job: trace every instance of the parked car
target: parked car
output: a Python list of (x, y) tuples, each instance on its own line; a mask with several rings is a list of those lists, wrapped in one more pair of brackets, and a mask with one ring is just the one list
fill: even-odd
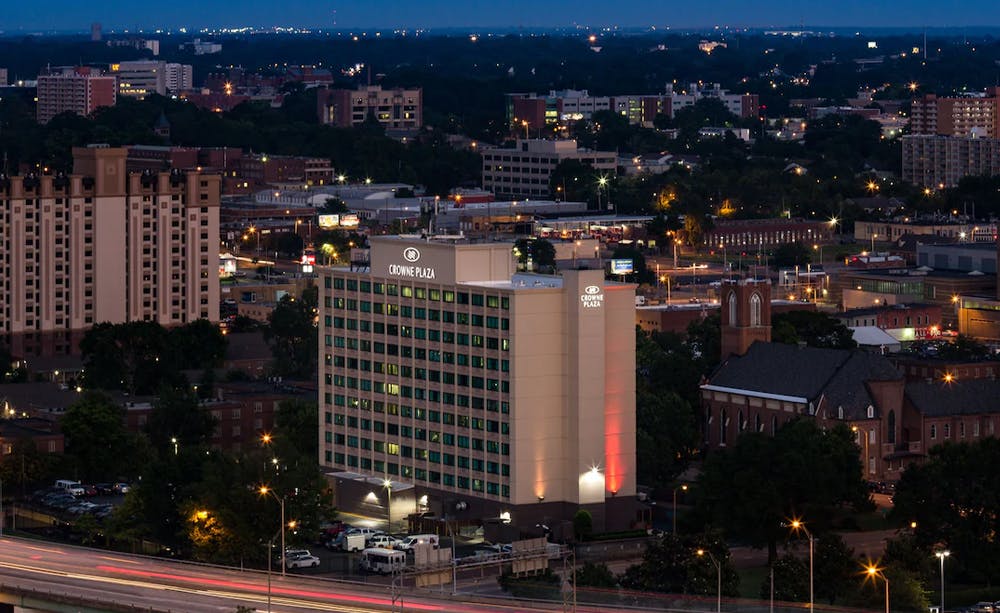
[(83, 495), (89, 497), (96, 496), (98, 493), (98, 491), (94, 485), (84, 484), (80, 484), (84, 491)]
[(114, 493), (114, 485), (110, 483), (98, 483), (94, 485), (98, 495), (110, 495)]
[(413, 549), (418, 544), (430, 544), (433, 549), (437, 549), (439, 544), (439, 539), (437, 535), (431, 534), (419, 534), (417, 535), (410, 535), (403, 539), (397, 546), (398, 549), (406, 551)]
[(384, 534), (383, 531), (372, 528), (359, 527), (355, 527), (348, 530), (347, 531), (348, 534), (362, 534), (367, 539), (377, 535)]
[(286, 568), (291, 569), (299, 568), (318, 567), (320, 563), (320, 559), (318, 557), (310, 555), (303, 555), (297, 557), (288, 559), (286, 563)]
[(127, 494), (131, 488), (130, 484), (123, 482), (118, 482), (113, 485), (113, 489), (114, 493), (123, 494)]
[(398, 547), (400, 540), (387, 534), (383, 534), (379, 535), (376, 535), (368, 539), (366, 547), (373, 548), (394, 549)]
[[(289, 561), (296, 558), (306, 556), (311, 556), (311, 551), (304, 549), (292, 549), (290, 548), (285, 550), (284, 559), (285, 561)], [(282, 563), (282, 558), (283, 557), (279, 556), (278, 563)]]

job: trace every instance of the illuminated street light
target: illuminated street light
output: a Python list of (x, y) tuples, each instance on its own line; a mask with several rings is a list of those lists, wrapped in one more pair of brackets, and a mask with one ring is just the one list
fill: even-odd
[(673, 488), (673, 499), (672, 518), (673, 522), (672, 527), (672, 532), (675, 536), (677, 533), (677, 491), (680, 490), (687, 492), (688, 488), (688, 484), (684, 484), (678, 487)]
[(709, 556), (717, 571), (717, 613), (721, 613), (721, 565), (717, 559), (709, 551), (702, 549), (698, 549), (695, 553), (699, 556)]
[(882, 571), (882, 569), (873, 564), (869, 563), (865, 568), (866, 576), (866, 581), (869, 577), (875, 584), (880, 577), (885, 582), (885, 613), (890, 613), (889, 581), (888, 580)]
[(814, 539), (811, 533), (800, 520), (795, 519), (790, 523), (790, 527), (796, 532), (800, 530), (804, 532), (808, 538), (809, 544), (809, 608), (811, 612), (814, 605)]
[[(279, 502), (280, 508), (281, 544), (281, 561), (282, 559), (281, 570), (282, 576), (286, 575), (286, 563), (285, 556), (286, 552), (285, 545), (285, 529), (286, 525), (285, 516), (285, 499), (282, 497), (279, 498), (268, 486), (262, 485), (258, 490), (261, 495), (269, 495)], [(270, 560), (270, 551), (269, 558)]]
[(940, 604), (940, 611), (944, 613), (945, 609), (945, 584), (944, 563), (946, 558), (951, 555), (951, 552), (947, 550), (939, 551), (934, 554), (940, 560), (940, 579), (941, 583)]

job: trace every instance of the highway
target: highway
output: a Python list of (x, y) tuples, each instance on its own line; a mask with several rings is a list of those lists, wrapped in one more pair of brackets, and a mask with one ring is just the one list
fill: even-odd
[[(268, 587), (266, 573), (183, 563), (58, 544), (0, 537), (0, 585), (36, 591), (40, 593), (78, 596), (92, 602), (127, 604), (147, 610), (192, 613), (233, 613), (239, 605), (262, 611), (267, 610)], [(324, 611), (361, 613), (385, 611), (468, 613), (501, 613), (561, 610), (561, 603), (533, 604), (511, 601), (483, 602), (470, 598), (439, 596), (410, 588), (403, 588), (402, 609), (397, 601), (395, 609), (387, 586), (368, 586), (290, 575), (283, 578), (276, 572), (271, 578), (271, 611), (285, 613), (308, 611)], [(608, 611), (607, 607), (589, 608), (580, 606), (577, 611)]]

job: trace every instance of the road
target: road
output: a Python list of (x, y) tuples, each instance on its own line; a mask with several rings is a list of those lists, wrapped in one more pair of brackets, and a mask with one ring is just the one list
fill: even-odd
[[(148, 610), (193, 613), (232, 613), (240, 605), (267, 611), (268, 587), (266, 573), (180, 563), (165, 560), (20, 539), (0, 538), (0, 585), (32, 590), (42, 593), (72, 595), (103, 603), (125, 603)], [(293, 575), (272, 574), (270, 611), (286, 613), (298, 611), (326, 611), (360, 613), (395, 610), (387, 586), (366, 586)], [(467, 613), (500, 613), (562, 610), (559, 603), (537, 604), (509, 601), (486, 602), (471, 596), (450, 597), (404, 587), (402, 610), (418, 612)], [(581, 607), (577, 610), (596, 612), (610, 609)]]

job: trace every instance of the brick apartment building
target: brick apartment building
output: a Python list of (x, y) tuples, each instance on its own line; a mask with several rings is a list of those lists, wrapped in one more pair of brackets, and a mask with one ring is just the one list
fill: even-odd
[(61, 113), (70, 112), (83, 116), (89, 116), (98, 108), (106, 106), (115, 106), (117, 99), (117, 80), (115, 76), (102, 74), (99, 70), (87, 67), (63, 67), (38, 76), (36, 118), (39, 123), (46, 123)]
[(933, 94), (928, 94), (911, 102), (910, 134), (937, 135), (961, 137), (976, 136), (990, 138), (1000, 138), (1000, 97), (1000, 87), (987, 88), (985, 95), (976, 95), (956, 97), (939, 97)]
[(350, 127), (362, 124), (370, 113), (388, 131), (415, 131), (423, 126), (422, 88), (401, 88), (385, 89), (376, 85), (367, 85), (353, 90), (345, 89), (318, 89), (317, 94), (317, 113), (321, 124), (339, 127)]

